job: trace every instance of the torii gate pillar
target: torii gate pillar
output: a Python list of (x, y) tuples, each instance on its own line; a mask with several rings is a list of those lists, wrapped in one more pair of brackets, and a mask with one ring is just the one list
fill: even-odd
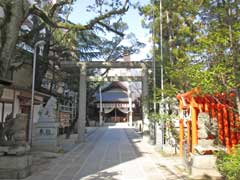
[(147, 141), (149, 141), (149, 122), (148, 115), (149, 107), (148, 107), (149, 105), (148, 100), (149, 96), (148, 87), (148, 68), (144, 65), (142, 68), (142, 110), (143, 116), (142, 114), (143, 118), (143, 139)]
[(87, 77), (86, 70), (86, 65), (87, 64), (83, 63), (80, 68), (80, 74), (79, 91), (79, 100), (78, 123), (78, 134), (77, 143), (80, 143), (85, 141), (85, 133), (86, 115), (86, 81), (86, 75)]

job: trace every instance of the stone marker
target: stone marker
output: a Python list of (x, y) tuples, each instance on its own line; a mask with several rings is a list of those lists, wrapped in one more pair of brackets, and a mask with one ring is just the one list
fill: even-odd
[(48, 101), (46, 105), (43, 109), (40, 116), (38, 123), (36, 125), (36, 136), (33, 141), (33, 148), (38, 150), (49, 151), (57, 152), (60, 149), (58, 139), (58, 131), (59, 123), (57, 120), (56, 112), (57, 108), (56, 99), (53, 97), (51, 97)]

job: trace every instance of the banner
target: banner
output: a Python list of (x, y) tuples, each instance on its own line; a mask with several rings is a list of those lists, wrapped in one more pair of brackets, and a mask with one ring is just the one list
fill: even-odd
[[(103, 103), (102, 106), (104, 108), (116, 108), (114, 107), (119, 108), (129, 108), (129, 103)], [(100, 103), (97, 103), (97, 108), (100, 108)], [(133, 109), (135, 106), (135, 104), (132, 104)]]
[(105, 114), (109, 113), (115, 109), (114, 107), (110, 108), (112, 107), (108, 108), (104, 108), (104, 113), (107, 113)]
[(119, 110), (123, 113), (127, 114), (129, 112), (128, 108), (118, 108), (118, 110)]

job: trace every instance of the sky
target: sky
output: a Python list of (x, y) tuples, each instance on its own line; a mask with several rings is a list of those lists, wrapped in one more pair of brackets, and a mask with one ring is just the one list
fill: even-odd
[[(145, 59), (149, 53), (151, 46), (150, 39), (150, 35), (147, 29), (143, 29), (141, 26), (141, 21), (142, 17), (139, 14), (137, 9), (133, 9), (131, 6), (129, 9), (123, 17), (123, 20), (128, 24), (129, 28), (126, 32), (125, 34), (133, 33), (139, 41), (144, 43), (146, 44), (145, 48), (141, 49), (139, 54), (137, 54), (131, 55), (131, 60), (135, 61)], [(73, 6), (73, 11), (70, 15), (68, 19), (74, 23), (79, 23), (84, 24), (96, 16), (95, 14), (87, 12), (86, 9), (87, 5), (91, 4), (95, 2), (95, 0), (77, 0)], [(139, 0), (141, 5), (143, 4), (147, 4), (150, 0)], [(124, 43), (128, 44), (128, 40), (124, 39), (123, 43)], [(129, 0), (133, 3), (137, 2), (137, 0)]]
[[(145, 47), (141, 49), (139, 54), (135, 54), (131, 55), (131, 60), (133, 61), (137, 61), (142, 60), (148, 58), (147, 54), (149, 54), (152, 44), (150, 40), (151, 35), (149, 34), (149, 30), (142, 28), (141, 24), (141, 20), (143, 19), (139, 14), (138, 10), (131, 7), (129, 9), (123, 17), (123, 21), (127, 23), (129, 27), (129, 28), (125, 33), (126, 35), (131, 33), (135, 34), (136, 38), (141, 42), (145, 43), (146, 45)], [(73, 10), (68, 19), (74, 23), (78, 23), (85, 24), (90, 20), (96, 16), (95, 14), (87, 12), (86, 8), (89, 4), (93, 4), (96, 0), (77, 0), (73, 6), (72, 5)], [(141, 83), (139, 82), (132, 82), (130, 86), (134, 95), (139, 96), (140, 93), (141, 95)], [(112, 69), (108, 72), (108, 76), (114, 76), (117, 74), (123, 76), (128, 74), (126, 69)], [(130, 72), (131, 75), (141, 75), (141, 71), (137, 69), (131, 69)], [(140, 0), (139, 1), (141, 5), (148, 4), (150, 0)], [(124, 38), (123, 43), (124, 43), (128, 44), (128, 40)], [(138, 0), (130, 0), (132, 4), (133, 3), (137, 2)], [(122, 82), (126, 85), (129, 84), (126, 82)]]

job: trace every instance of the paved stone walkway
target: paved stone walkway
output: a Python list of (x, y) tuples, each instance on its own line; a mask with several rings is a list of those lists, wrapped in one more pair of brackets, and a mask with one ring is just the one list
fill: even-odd
[[(134, 130), (126, 127), (105, 127), (99, 128), (87, 138), (86, 142), (76, 146), (73, 150), (61, 157), (52, 161), (47, 169), (47, 170), (34, 174), (25, 180), (162, 180), (169, 179), (173, 180), (180, 179), (184, 179), (176, 169), (171, 165), (176, 162), (168, 161), (155, 152), (154, 152), (152, 148), (146, 144), (144, 144)], [(162, 160), (165, 163), (161, 163)]]

